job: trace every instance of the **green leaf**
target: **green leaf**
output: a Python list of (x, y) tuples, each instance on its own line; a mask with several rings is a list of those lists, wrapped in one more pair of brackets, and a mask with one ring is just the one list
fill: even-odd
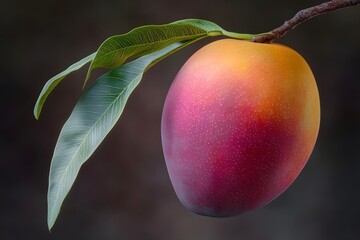
[(113, 36), (104, 41), (96, 52), (74, 64), (64, 71), (50, 79), (45, 85), (36, 103), (34, 110), (34, 116), (38, 120), (42, 108), (48, 96), (59, 83), (70, 73), (80, 68), (87, 63), (91, 61), (84, 84), (85, 85), (93, 69), (102, 67), (112, 69), (120, 66), (130, 57), (135, 56), (139, 57), (159, 50), (174, 43), (182, 41), (197, 39), (209, 36), (218, 36), (222, 35), (234, 38), (246, 40), (250, 40), (255, 36), (250, 34), (242, 34), (230, 32), (223, 29), (216, 24), (205, 20), (195, 19), (186, 19), (163, 25), (149, 25), (136, 28), (125, 34)]
[(208, 21), (195, 19), (189, 19), (174, 22), (169, 24), (161, 25), (149, 25), (136, 28), (125, 34), (113, 36), (104, 41), (97, 51), (96, 55), (89, 68), (87, 76), (84, 85), (89, 77), (93, 69), (102, 67), (105, 68), (115, 68), (121, 65), (131, 56), (140, 56), (154, 52), (176, 42), (208, 36), (215, 36), (222, 35), (225, 30), (224, 30), (216, 24)]
[(70, 73), (79, 69), (86, 64), (93, 60), (96, 54), (97, 53), (94, 53), (86, 57), (75, 63), (62, 72), (53, 77), (47, 81), (42, 90), (38, 98), (34, 108), (34, 115), (36, 119), (39, 119), (40, 114), (43, 106), (48, 96), (61, 81)]
[(48, 196), (48, 225), (50, 230), (59, 213), (62, 204), (64, 200), (75, 180), (82, 164), (88, 159), (113, 127), (119, 118), (125, 106), (125, 104), (130, 94), (139, 83), (145, 71), (157, 62), (176, 51), (199, 39), (196, 39), (175, 43), (163, 49), (133, 61), (113, 70), (102, 76), (85, 92), (76, 105), (71, 115), (63, 127), (56, 145), (50, 169)]

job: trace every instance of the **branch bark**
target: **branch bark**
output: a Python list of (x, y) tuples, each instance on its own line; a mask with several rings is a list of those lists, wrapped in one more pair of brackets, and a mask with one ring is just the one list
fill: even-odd
[(286, 34), (289, 30), (293, 29), (300, 24), (314, 17), (325, 13), (352, 6), (360, 5), (360, 0), (333, 0), (328, 2), (327, 2), (299, 11), (294, 17), (289, 20), (284, 22), (284, 24), (277, 28), (273, 30), (268, 34), (260, 35), (255, 36), (252, 40), (253, 42), (264, 43), (269, 43), (276, 39), (281, 37)]

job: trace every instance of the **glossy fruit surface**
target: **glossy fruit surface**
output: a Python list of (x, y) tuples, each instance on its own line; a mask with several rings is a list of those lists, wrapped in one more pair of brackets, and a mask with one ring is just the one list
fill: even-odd
[(197, 51), (185, 64), (176, 77), (169, 91), (164, 106), (161, 125), (163, 149), (167, 167), (175, 191), (183, 205), (197, 214), (219, 217), (233, 216), (263, 206), (281, 194), (296, 178), (308, 160), (315, 144), (319, 128), (320, 116), (320, 104), (316, 83), (310, 68), (303, 58), (292, 49), (278, 44), (263, 44), (229, 39), (214, 42)]

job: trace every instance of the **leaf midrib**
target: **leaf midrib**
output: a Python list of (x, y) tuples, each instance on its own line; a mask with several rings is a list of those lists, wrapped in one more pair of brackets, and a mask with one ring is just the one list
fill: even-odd
[(159, 43), (164, 42), (171, 40), (181, 39), (183, 37), (192, 37), (196, 38), (202, 36), (210, 34), (208, 33), (217, 32), (222, 32), (220, 30), (216, 31), (211, 31), (205, 32), (201, 34), (187, 35), (179, 36), (171, 38), (163, 39), (163, 40), (146, 43), (139, 44), (133, 45), (118, 49), (108, 52), (97, 59), (95, 55), (94, 62), (97, 62), (101, 60), (109, 55), (114, 53), (115, 52), (120, 51), (124, 49), (127, 49), (136, 47), (140, 47), (146, 45)]

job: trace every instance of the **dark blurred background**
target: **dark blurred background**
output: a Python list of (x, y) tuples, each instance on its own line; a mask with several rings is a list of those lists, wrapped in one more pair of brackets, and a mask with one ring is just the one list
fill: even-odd
[(351, 8), (318, 17), (300, 26), (278, 41), (295, 49), (308, 61), (317, 80), (322, 104), (322, 117), (320, 133), (316, 146), (308, 164), (293, 185), (281, 196), (265, 207), (240, 216), (226, 219), (217, 219), (199, 216), (189, 212), (179, 202), (171, 186), (163, 157), (160, 136), (160, 122), (163, 103), (172, 80), (186, 59), (199, 48), (213, 39), (204, 40), (173, 55), (150, 70), (131, 97), (119, 122), (90, 160), (83, 166), (71, 192), (66, 199), (58, 220), (50, 235), (47, 229), (46, 218), (47, 205), (46, 198), (50, 160), (59, 133), (81, 93), (85, 70), (72, 74), (53, 92), (45, 106), (40, 121), (36, 121), (32, 114), (34, 103), (46, 80), (96, 49), (103, 40), (112, 35), (124, 33), (139, 25), (167, 23), (184, 18), (200, 18), (214, 21), (227, 30), (248, 33), (257, 33), (271, 30), (293, 16), (298, 10), (317, 4), (322, 1), (287, 1), (191, 0), (174, 1), (160, 0), (104, 0), (100, 1), (38, 0), (2, 0), (0, 4), (0, 68), (1, 72), (0, 179), (1, 189), (0, 208), (0, 240), (23, 239), (155, 239), (159, 240), (182, 239), (263, 239), (290, 240), (305, 239), (360, 239), (360, 80), (360, 7)]

